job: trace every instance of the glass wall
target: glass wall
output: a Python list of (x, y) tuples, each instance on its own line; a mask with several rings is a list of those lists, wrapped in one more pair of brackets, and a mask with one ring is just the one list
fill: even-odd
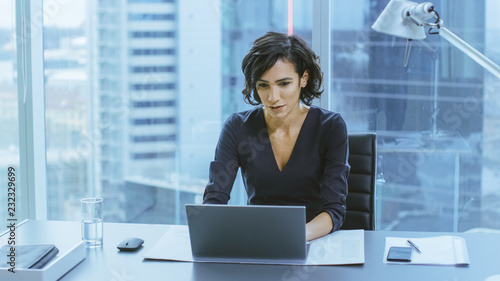
[[(377, 229), (392, 230), (449, 231), (463, 231), (475, 228), (500, 228), (498, 221), (500, 213), (500, 189), (497, 184), (499, 167), (498, 148), (500, 132), (496, 115), (500, 98), (495, 95), (499, 89), (499, 81), (464, 54), (438, 35), (428, 35), (427, 39), (413, 41), (408, 63), (404, 65), (406, 40), (372, 31), (371, 26), (389, 1), (377, 1), (359, 0), (349, 2), (333, 0), (332, 5), (332, 109), (344, 115), (350, 132), (372, 131), (377, 133), (378, 138), (377, 217)], [(494, 11), (498, 12), (500, 7), (495, 1), (460, 1), (438, 0), (432, 2), (447, 27), (493, 59), (496, 63), (500, 63), (498, 24), (494, 19)]]
[[(18, 107), (16, 50), (15, 27), (15, 1), (7, 0), (2, 3), (2, 9), (0, 9), (0, 113), (0, 131), (1, 133), (0, 142), (0, 218), (3, 223), (7, 223), (7, 219), (12, 218), (11, 213), (14, 213), (19, 219), (20, 209), (20, 202), (19, 170), (19, 140)], [(3, 226), (0, 232), (6, 229)], [(14, 173), (9, 174), (9, 170)]]
[(88, 76), (88, 43), (90, 39), (87, 34), (86, 27), (86, 8), (85, 1), (76, 0), (72, 1), (44, 1), (44, 53), (46, 144), (47, 174), (47, 219), (66, 220), (79, 219), (79, 199), (88, 196), (95, 194), (89, 181), (89, 164), (95, 143), (90, 132), (89, 122), (91, 81)]
[[(248, 109), (241, 96), (242, 87), (241, 60), (256, 38), (268, 31), (293, 32), (312, 42), (313, 1), (263, 0), (173, 1), (143, 0), (75, 0), (71, 1), (45, 1), (44, 36), (44, 66), (45, 70), (48, 219), (74, 220), (79, 218), (79, 199), (88, 196), (102, 196), (105, 200), (105, 217), (106, 221), (153, 223), (185, 223), (184, 204), (201, 202), (221, 124), (231, 113)], [(376, 132), (378, 137), (378, 168), (376, 201), (377, 229), (400, 230), (461, 231), (479, 227), (500, 228), (500, 189), (494, 185), (499, 178), (500, 158), (497, 151), (500, 124), (497, 115), (500, 99), (496, 97), (500, 82), (462, 53), (436, 35), (429, 35), (427, 39), (414, 41), (407, 66), (403, 65), (406, 40), (373, 32), (371, 26), (389, 0), (331, 0), (331, 76), (330, 109), (342, 113), (347, 123), (349, 132)], [(475, 2), (438, 0), (433, 3), (449, 28), (495, 61), (500, 64), (499, 25), (495, 19), (499, 6), (494, 0)], [(241, 179), (236, 179), (230, 204), (246, 204)], [(4, 48), (0, 52), (0, 66), (10, 63), (15, 69), (14, 55), (8, 60)], [(15, 151), (16, 139), (5, 145), (2, 137), (0, 151)]]
[[(44, 53), (46, 112), (48, 219), (73, 220), (79, 217), (79, 199), (88, 196), (103, 196), (105, 201), (105, 220), (123, 222), (162, 223), (186, 223), (184, 205), (188, 203), (200, 203), (208, 177), (208, 166), (212, 159), (222, 123), (231, 113), (248, 108), (241, 96), (243, 81), (241, 73), (241, 60), (255, 38), (270, 30), (285, 32), (292, 29), (311, 41), (312, 7), (309, 1), (278, 0), (242, 1), (238, 0), (198, 1), (73, 0), (51, 7), (54, 1), (45, 1), (45, 8), (51, 12), (44, 22)], [(237, 179), (231, 204), (246, 204), (245, 195), (241, 188), (241, 181)], [(293, 25), (288, 24), (289, 11), (293, 16)]]

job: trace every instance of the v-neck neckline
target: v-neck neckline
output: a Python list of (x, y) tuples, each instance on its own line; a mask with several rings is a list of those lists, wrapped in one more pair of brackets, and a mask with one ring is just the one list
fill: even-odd
[(267, 134), (269, 149), (271, 155), (270, 156), (274, 162), (274, 166), (278, 172), (280, 174), (281, 174), (286, 170), (293, 158), (296, 153), (295, 151), (300, 139), (301, 139), (301, 135), (303, 134), (304, 128), (309, 118), (311, 110), (313, 107), (311, 106), (306, 114), (306, 116), (302, 124), (296, 139), (289, 158), (283, 168), (280, 170), (273, 148), (266, 121), (265, 120), (264, 111), (262, 107), (261, 110), (262, 121), (267, 132)]

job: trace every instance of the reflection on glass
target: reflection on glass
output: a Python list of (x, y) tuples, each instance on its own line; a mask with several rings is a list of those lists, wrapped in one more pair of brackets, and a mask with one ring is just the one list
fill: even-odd
[[(48, 214), (48, 219), (79, 220), (79, 199), (90, 196), (105, 197), (104, 221), (155, 223), (186, 223), (184, 204), (189, 203), (200, 203), (208, 175), (208, 165), (212, 159), (221, 124), (231, 113), (248, 108), (241, 96), (242, 83), (241, 60), (255, 38), (270, 30), (287, 32), (288, 0), (258, 1), (223, 0), (219, 1), (160, 1), (156, 0), (130, 1), (103, 0), (99, 1), (74, 0), (60, 5), (54, 15), (44, 23), (44, 57), (45, 71)], [(311, 6), (309, 1), (295, 1), (294, 21), (298, 23), (294, 30), (310, 41), (311, 33)], [(236, 187), (233, 199), (236, 204), (246, 203), (240, 188)]]
[(87, 191), (88, 179), (88, 162), (90, 158), (93, 144), (87, 140), (90, 136), (88, 114), (90, 102), (89, 94), (90, 86), (87, 70), (88, 64), (88, 38), (85, 28), (85, 16), (80, 12), (85, 10), (85, 1), (78, 0), (65, 3), (47, 2), (43, 5), (49, 5), (52, 12), (44, 21), (44, 55), (46, 130), (47, 182), (47, 213), (48, 219), (71, 219), (75, 220), (79, 219), (79, 199), (84, 197)]
[[(332, 109), (343, 114), (351, 132), (375, 131), (378, 137), (378, 169), (376, 213), (378, 229), (396, 230), (447, 231), (463, 231), (477, 227), (500, 228), (497, 218), (500, 214), (498, 204), (500, 197), (497, 172), (500, 164), (496, 147), (492, 140), (498, 138), (500, 131), (493, 116), (498, 110), (498, 96), (492, 95), (500, 86), (499, 80), (489, 76), (473, 61), (438, 36), (429, 35), (425, 41), (414, 41), (408, 65), (404, 67), (405, 40), (375, 32), (370, 27), (388, 2), (357, 0), (346, 4), (342, 1), (333, 0), (332, 5), (332, 38), (333, 50)], [(473, 4), (464, 0), (456, 1), (451, 5), (446, 1), (432, 1), (440, 12), (441, 17), (447, 20), (447, 25), (475, 47), (489, 50), (491, 57), (499, 61), (498, 43), (500, 36), (492, 36), (485, 40), (484, 32), (489, 34), (498, 27), (493, 19), (485, 20), (487, 11), (492, 9), (498, 11), (499, 6), (491, 1)], [(465, 16), (472, 19), (465, 25), (459, 20)]]
[[(187, 6), (186, 1), (133, 0), (128, 1), (108, 0), (92, 1), (75, 0), (60, 4), (44, 22), (48, 219), (79, 220), (79, 198), (102, 195), (106, 200), (104, 220), (126, 222), (185, 223), (184, 203), (200, 203), (221, 124), (231, 113), (248, 109), (241, 97), (242, 81), (241, 60), (255, 38), (270, 30), (288, 32), (288, 0), (243, 1), (238, 0), (204, 1)], [(461, 231), (479, 227), (500, 228), (500, 189), (495, 184), (500, 180), (498, 146), (500, 101), (498, 97), (500, 82), (437, 36), (431, 36), (423, 42), (414, 42), (407, 67), (403, 66), (405, 41), (373, 32), (370, 27), (388, 2), (360, 0), (346, 1), (332, 0), (332, 88), (331, 109), (344, 115), (350, 132), (374, 131), (378, 133), (377, 228), (395, 230), (430, 230)], [(473, 4), (463, 0), (445, 5), (439, 0), (433, 2), (454, 32), (499, 63), (500, 29), (495, 13), (500, 7), (494, 0)], [(0, 155), (11, 155), (18, 162), (17, 97), (15, 86), (15, 53), (10, 44), (13, 31), (9, 18), (12, 9), (2, 9), (0, 19), (0, 59), (1, 131), (10, 133), (0, 139)], [(294, 0), (293, 5), (293, 32), (312, 42), (312, 1)], [(232, 201), (236, 204), (246, 203), (240, 180), (236, 179)], [(459, 21), (466, 12), (470, 21), (465, 26)], [(5, 167), (4, 158), (0, 156), (0, 164)]]

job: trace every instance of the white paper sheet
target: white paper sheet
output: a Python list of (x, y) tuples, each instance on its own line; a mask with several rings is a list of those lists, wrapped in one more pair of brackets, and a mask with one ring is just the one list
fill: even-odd
[[(317, 239), (310, 243), (307, 260), (305, 265), (332, 265), (355, 264), (363, 264), (365, 260), (364, 253), (364, 230), (341, 230)], [(185, 225), (172, 225), (152, 249), (144, 256), (147, 259), (191, 262), (195, 262), (192, 256), (188, 227)], [(283, 264), (278, 262), (276, 264)]]
[[(437, 237), (415, 238), (386, 237), (386, 241), (385, 250), (383, 258), (384, 263), (397, 264), (415, 264), (438, 265), (457, 265), (462, 266), (467, 265), (470, 263), (466, 245), (465, 238), (453, 236), (435, 236)], [(417, 245), (421, 252), (413, 251), (411, 262), (403, 262), (387, 261), (387, 255), (390, 247), (394, 246), (409, 247), (407, 240), (410, 240)]]

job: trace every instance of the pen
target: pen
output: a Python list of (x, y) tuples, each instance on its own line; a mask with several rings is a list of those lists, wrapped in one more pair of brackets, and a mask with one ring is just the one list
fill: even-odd
[(408, 239), (407, 242), (407, 243), (419, 253), (421, 253), (421, 251), (417, 246), (417, 245), (412, 242), (412, 241)]

